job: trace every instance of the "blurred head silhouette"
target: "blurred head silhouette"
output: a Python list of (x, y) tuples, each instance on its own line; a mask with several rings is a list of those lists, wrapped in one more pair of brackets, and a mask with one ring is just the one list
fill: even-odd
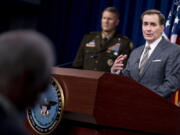
[(46, 37), (39, 33), (31, 30), (17, 30), (13, 31), (7, 32), (0, 35), (0, 94), (8, 99), (18, 110), (22, 111), (28, 107), (32, 107), (37, 99), (38, 95), (45, 90), (48, 84), (51, 72), (51, 68), (54, 63), (54, 54), (52, 48), (52, 44)]

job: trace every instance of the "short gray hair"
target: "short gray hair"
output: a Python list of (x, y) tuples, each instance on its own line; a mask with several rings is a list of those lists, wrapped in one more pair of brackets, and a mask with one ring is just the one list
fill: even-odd
[(0, 84), (5, 83), (2, 85), (10, 85), (12, 80), (13, 81), (25, 71), (30, 71), (32, 77), (28, 78), (30, 83), (34, 84), (35, 83), (40, 83), (49, 77), (51, 69), (54, 63), (54, 53), (52, 48), (52, 44), (46, 37), (39, 33), (31, 30), (16, 30), (14, 31), (6, 32), (0, 35)]
[(120, 15), (117, 8), (115, 7), (108, 7), (104, 9), (103, 13), (106, 11), (110, 12), (116, 15), (118, 19), (120, 16)]
[(161, 25), (165, 25), (165, 17), (159, 10), (153, 9), (149, 9), (151, 10), (147, 10), (143, 12), (141, 16), (141, 20), (143, 21), (144, 14), (145, 15), (150, 15), (154, 14), (158, 15), (159, 19), (159, 24)]

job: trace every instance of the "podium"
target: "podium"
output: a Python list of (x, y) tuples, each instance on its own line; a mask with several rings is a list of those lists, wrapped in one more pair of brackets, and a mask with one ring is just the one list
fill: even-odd
[(59, 127), (55, 134), (60, 135), (104, 135), (141, 135), (150, 134), (155, 135), (159, 134), (164, 135), (180, 135), (180, 108), (179, 108), (173, 104), (150, 90), (139, 84), (130, 78), (118, 75), (114, 75), (109, 73), (100, 72), (84, 70), (62, 68), (54, 67), (53, 70), (53, 77), (56, 78), (63, 89), (64, 93), (65, 101), (63, 119), (59, 126)]

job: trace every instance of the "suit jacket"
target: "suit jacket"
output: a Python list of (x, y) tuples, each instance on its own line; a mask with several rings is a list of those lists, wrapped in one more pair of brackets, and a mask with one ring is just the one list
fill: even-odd
[(133, 45), (132, 43), (127, 37), (123, 36), (120, 35), (116, 33), (106, 42), (102, 42), (102, 39), (101, 32), (92, 32), (89, 34), (85, 35), (81, 43), (81, 45), (79, 49), (75, 59), (73, 63), (73, 67), (83, 69), (90, 70), (101, 71), (110, 72), (110, 69), (115, 60), (118, 56), (120, 54), (125, 54), (129, 55), (132, 49)]
[(128, 61), (126, 68), (121, 72), (125, 75), (130, 77), (141, 84), (155, 92), (160, 95), (165, 97), (169, 97), (171, 93), (176, 91), (180, 86), (180, 47), (176, 45), (169, 42), (163, 38), (162, 39), (153, 52), (149, 58), (145, 66), (142, 74), (140, 76), (139, 71), (139, 64), (140, 58), (144, 48), (144, 46), (142, 46), (134, 50), (131, 55)]

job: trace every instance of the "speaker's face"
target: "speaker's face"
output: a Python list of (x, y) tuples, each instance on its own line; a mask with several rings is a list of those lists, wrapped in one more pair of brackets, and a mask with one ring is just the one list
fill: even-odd
[(144, 38), (144, 39), (150, 43), (154, 42), (156, 40), (161, 36), (164, 29), (164, 27), (165, 26), (161, 25), (160, 24), (159, 18), (157, 14), (151, 14), (149, 15), (144, 15), (142, 25), (142, 30)]

